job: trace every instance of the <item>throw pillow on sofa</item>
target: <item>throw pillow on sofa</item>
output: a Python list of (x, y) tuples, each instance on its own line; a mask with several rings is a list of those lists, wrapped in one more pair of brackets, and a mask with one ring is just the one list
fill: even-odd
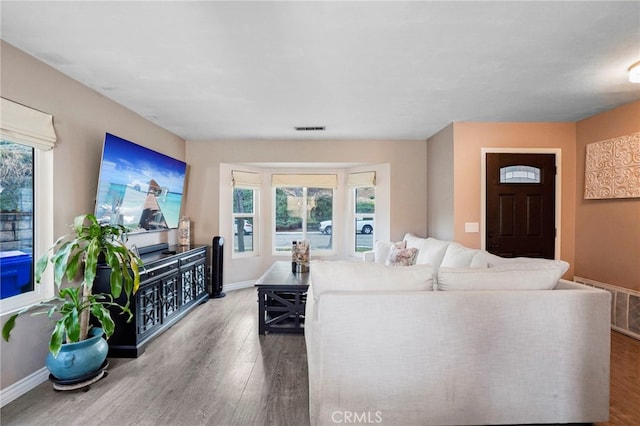
[(428, 264), (433, 266), (436, 272), (442, 261), (445, 253), (450, 242), (436, 239), (431, 237), (427, 238), (418, 237), (408, 232), (404, 237), (407, 248), (416, 248), (418, 252), (416, 260), (416, 264)]
[(394, 247), (401, 249), (406, 248), (406, 243), (404, 240), (399, 242), (393, 242), (375, 241), (374, 252), (374, 262), (380, 264), (385, 264), (388, 260), (391, 249)]
[(417, 253), (418, 252), (416, 248), (400, 248), (393, 246), (390, 251), (389, 255), (384, 265), (391, 266), (410, 266), (415, 264)]
[(441, 267), (438, 272), (437, 281), (439, 290), (447, 291), (468, 290), (549, 290), (555, 287), (560, 278), (568, 269), (568, 263), (563, 261), (550, 261), (510, 263), (488, 268), (453, 268)]
[(342, 291), (429, 291), (433, 290), (433, 268), (428, 265), (416, 265), (404, 267), (395, 267), (382, 265), (374, 263), (364, 263), (344, 261), (332, 261), (312, 260), (310, 267), (310, 278), (312, 283), (311, 287), (314, 299), (318, 299), (323, 292)]

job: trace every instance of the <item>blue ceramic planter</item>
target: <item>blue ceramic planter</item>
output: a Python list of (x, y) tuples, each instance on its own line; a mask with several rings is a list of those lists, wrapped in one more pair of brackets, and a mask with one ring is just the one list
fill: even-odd
[(53, 376), (60, 380), (71, 380), (84, 377), (100, 369), (107, 356), (108, 350), (108, 345), (106, 341), (102, 336), (104, 333), (102, 328), (94, 327), (89, 331), (89, 338), (83, 341), (75, 343), (64, 343), (57, 357), (55, 357), (49, 352), (46, 359), (45, 365)]

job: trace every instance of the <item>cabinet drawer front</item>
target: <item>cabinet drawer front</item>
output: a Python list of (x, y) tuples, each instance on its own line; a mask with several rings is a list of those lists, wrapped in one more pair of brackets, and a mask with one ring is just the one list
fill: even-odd
[(200, 261), (205, 262), (206, 260), (206, 250), (201, 250), (187, 256), (182, 257), (180, 260), (180, 264), (181, 266), (188, 265), (188, 264)]
[(144, 269), (141, 273), (140, 278), (141, 285), (143, 285), (147, 282), (157, 280), (168, 274), (173, 273), (177, 273), (179, 266), (178, 261), (176, 260), (169, 263), (164, 263), (156, 266), (152, 266)]

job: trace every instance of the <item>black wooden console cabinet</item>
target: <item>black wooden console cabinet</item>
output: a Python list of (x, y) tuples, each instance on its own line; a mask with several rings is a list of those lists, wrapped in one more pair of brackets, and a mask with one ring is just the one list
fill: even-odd
[[(131, 300), (130, 309), (134, 316), (131, 322), (127, 322), (127, 316), (119, 314), (117, 308), (110, 311), (115, 324), (115, 330), (109, 341), (109, 357), (139, 357), (144, 351), (145, 345), (172, 325), (200, 303), (208, 301), (207, 256), (207, 246), (186, 247), (180, 246), (169, 247), (165, 244), (159, 244), (152, 247), (140, 249), (140, 256), (145, 266), (140, 270), (141, 278), (139, 290)], [(109, 279), (110, 267), (101, 264), (98, 268), (96, 280), (94, 284), (94, 293), (110, 293)], [(124, 304), (124, 297), (118, 300)]]

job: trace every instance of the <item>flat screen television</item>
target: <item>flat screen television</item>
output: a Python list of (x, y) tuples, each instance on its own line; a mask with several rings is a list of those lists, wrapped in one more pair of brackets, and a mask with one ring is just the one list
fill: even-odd
[(95, 212), (96, 218), (102, 223), (125, 226), (131, 233), (177, 228), (182, 204), (186, 170), (186, 163), (108, 133), (105, 137), (99, 175)]

